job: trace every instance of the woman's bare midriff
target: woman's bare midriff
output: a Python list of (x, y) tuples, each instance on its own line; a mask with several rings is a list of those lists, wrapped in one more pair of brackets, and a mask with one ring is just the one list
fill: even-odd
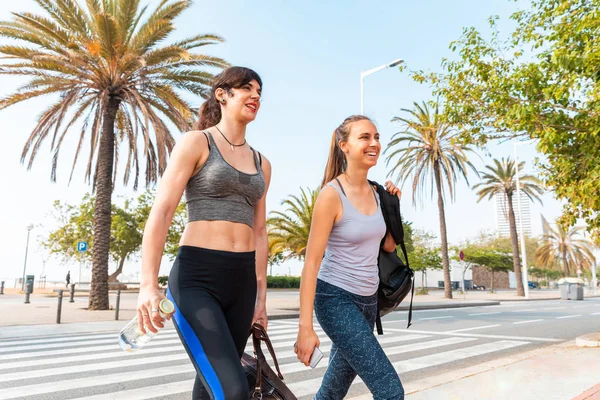
[(226, 221), (194, 221), (187, 224), (183, 232), (179, 245), (183, 245), (199, 247), (216, 250), (235, 252), (246, 252), (255, 250), (254, 235), (254, 230), (245, 224)]

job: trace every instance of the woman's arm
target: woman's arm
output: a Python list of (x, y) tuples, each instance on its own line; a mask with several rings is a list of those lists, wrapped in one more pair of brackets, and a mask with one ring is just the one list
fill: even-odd
[(173, 149), (166, 169), (161, 179), (154, 202), (144, 229), (142, 244), (142, 270), (140, 284), (140, 293), (138, 297), (138, 318), (140, 330), (145, 333), (144, 325), (152, 332), (157, 332), (155, 325), (161, 328), (163, 319), (158, 312), (152, 313), (152, 309), (158, 309), (159, 303), (164, 297), (158, 289), (158, 273), (164, 249), (167, 233), (177, 206), (181, 199), (186, 184), (195, 171), (202, 156), (208, 149), (207, 141), (203, 133), (198, 131), (193, 131), (185, 134)]
[(310, 357), (315, 347), (319, 347), (320, 342), (313, 328), (313, 314), (317, 277), (331, 230), (341, 210), (341, 203), (337, 191), (330, 187), (326, 186), (321, 190), (314, 207), (304, 266), (302, 272), (300, 291), (300, 308), (299, 331), (295, 349), (299, 360), (309, 366)]
[(271, 163), (262, 155), (262, 169), (266, 184), (265, 192), (257, 205), (255, 210), (253, 226), (256, 250), (256, 266), (257, 288), (257, 293), (253, 323), (257, 322), (263, 326), (266, 331), (268, 323), (266, 311), (267, 268), (268, 258), (268, 240), (266, 222), (266, 199), (271, 177)]

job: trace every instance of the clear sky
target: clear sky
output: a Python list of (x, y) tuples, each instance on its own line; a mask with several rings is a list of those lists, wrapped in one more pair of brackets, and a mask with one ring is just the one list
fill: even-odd
[[(509, 30), (508, 16), (523, 5), (507, 0), (409, 1), (405, 0), (373, 1), (344, 0), (295, 2), (270, 0), (257, 2), (232, 1), (198, 1), (177, 21), (178, 29), (172, 40), (201, 33), (215, 33), (225, 37), (226, 43), (204, 48), (206, 53), (222, 57), (231, 63), (255, 69), (263, 79), (263, 103), (257, 119), (248, 129), (248, 141), (271, 160), (273, 167), (272, 183), (267, 202), (268, 210), (278, 209), (285, 196), (299, 193), (299, 187), (315, 187), (320, 183), (326, 159), (332, 131), (345, 117), (360, 111), (360, 72), (399, 58), (405, 59), (407, 68), (439, 71), (442, 57), (453, 57), (448, 48), (450, 41), (459, 38), (463, 27), (475, 26), (487, 32), (487, 20), (490, 15), (499, 15), (504, 22), (499, 28)], [(43, 145), (30, 172), (19, 161), (21, 152), (40, 112), (47, 107), (52, 99), (44, 98), (20, 104), (0, 112), (3, 141), (0, 150), (0, 279), (12, 280), (22, 274), (26, 240), (26, 224), (39, 224), (32, 232), (29, 246), (28, 273), (40, 274), (45, 253), (38, 244), (39, 239), (54, 223), (48, 215), (55, 199), (77, 203), (90, 188), (83, 180), (86, 159), (80, 162), (70, 186), (68, 180), (76, 135), (72, 135), (61, 154), (57, 183), (50, 183), (50, 166), (51, 156), (49, 142)], [(394, 69), (387, 69), (365, 78), (365, 114), (376, 120), (384, 147), (400, 126), (389, 121), (414, 103), (430, 99), (430, 88), (413, 82), (407, 74)], [(481, 232), (495, 229), (493, 202), (476, 203), (476, 195), (462, 182), (458, 187), (455, 203), (447, 204), (446, 212), (449, 242), (458, 243)], [(422, 207), (412, 206), (410, 186), (405, 185), (402, 205), (404, 217), (419, 229), (439, 233), (439, 220), (436, 200), (427, 199)], [(544, 198), (544, 206), (532, 205), (533, 234), (541, 234), (540, 211), (551, 221), (560, 214), (560, 204), (548, 193)], [(513, 156), (513, 143), (491, 144), (471, 160), (479, 170), (494, 157)], [(69, 268), (76, 281), (78, 266), (62, 264), (52, 258), (45, 264), (48, 280), (62, 280)], [(10, 11), (39, 11), (33, 0), (15, 2), (0, 1), (0, 20), (10, 19)], [(530, 173), (536, 155), (534, 144), (519, 145), (519, 158), (526, 162)], [(13, 77), (0, 76), (0, 97), (9, 93), (22, 82)], [(382, 158), (369, 177), (379, 181), (385, 180), (386, 169)], [(291, 263), (274, 272), (298, 274), (300, 269), (299, 263)], [(124, 187), (119, 181), (114, 195), (137, 196), (130, 187)], [(132, 260), (124, 272), (134, 277), (139, 264)], [(471, 182), (476, 184), (477, 178), (471, 174)], [(163, 274), (170, 267), (163, 263)]]

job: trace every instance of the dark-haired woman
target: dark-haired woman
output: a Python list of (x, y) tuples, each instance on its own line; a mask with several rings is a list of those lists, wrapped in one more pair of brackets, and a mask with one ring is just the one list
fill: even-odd
[(157, 276), (168, 230), (175, 210), (184, 192), (188, 211), (188, 222), (181, 238), (179, 250), (169, 276), (168, 297), (175, 303), (174, 324), (197, 372), (192, 399), (248, 399), (249, 388), (240, 361), (253, 323), (257, 322), (267, 328), (266, 301), (266, 271), (268, 247), (267, 243), (265, 199), (271, 173), (270, 162), (246, 142), (246, 126), (255, 119), (260, 106), (262, 82), (258, 74), (247, 68), (233, 67), (225, 70), (214, 79), (209, 99), (201, 107), (197, 130), (186, 133), (174, 148), (158, 189), (155, 201), (145, 228), (142, 247), (142, 273), (138, 307), (139, 328), (144, 332), (148, 329), (153, 332), (164, 326), (159, 311), (159, 303), (164, 297), (158, 289)]
[[(367, 175), (370, 168), (376, 165), (381, 149), (377, 127), (365, 116), (353, 116), (346, 119), (333, 133), (329, 158), (322, 183), (322, 188), (315, 204), (301, 282), (299, 331), (296, 344), (296, 352), (300, 361), (308, 365), (312, 352), (320, 343), (313, 327), (313, 307), (319, 323), (332, 342), (328, 367), (315, 399), (339, 400), (344, 398), (357, 374), (363, 380), (376, 400), (392, 400), (404, 399), (404, 390), (398, 375), (373, 333), (377, 310), (377, 292), (379, 281), (377, 261), (380, 247), (384, 238), (383, 248), (388, 252), (394, 250), (396, 244), (390, 234), (386, 234), (386, 228), (377, 193), (367, 180)], [(400, 190), (390, 182), (386, 182), (386, 189), (393, 195), (400, 195)]]

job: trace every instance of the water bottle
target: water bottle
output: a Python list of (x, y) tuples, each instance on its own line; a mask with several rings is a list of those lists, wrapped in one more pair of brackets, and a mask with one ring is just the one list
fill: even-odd
[[(149, 342), (156, 334), (152, 332), (146, 327), (146, 334), (143, 334), (139, 328), (138, 323), (138, 317), (136, 316), (120, 331), (118, 339), (120, 347), (127, 352), (133, 352), (139, 349)], [(159, 313), (164, 318), (174, 312), (174, 305), (169, 299), (162, 299), (159, 304)]]

